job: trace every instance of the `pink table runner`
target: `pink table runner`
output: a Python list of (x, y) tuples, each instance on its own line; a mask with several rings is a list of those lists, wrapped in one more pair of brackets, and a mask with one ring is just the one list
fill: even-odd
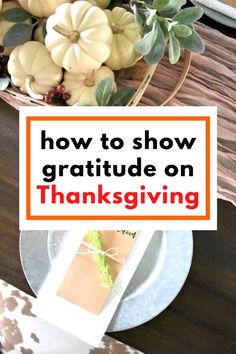
[[(218, 107), (218, 193), (219, 197), (230, 201), (236, 206), (236, 40), (228, 37), (215, 30), (202, 25), (198, 25), (198, 30), (201, 34), (206, 44), (206, 52), (202, 55), (193, 55), (190, 71), (183, 86), (169, 105), (187, 105), (191, 106), (208, 105)], [(165, 58), (158, 67), (156, 72), (141, 102), (142, 105), (159, 105), (167, 97), (168, 93), (174, 86), (177, 81), (181, 71), (181, 65), (171, 66)]]

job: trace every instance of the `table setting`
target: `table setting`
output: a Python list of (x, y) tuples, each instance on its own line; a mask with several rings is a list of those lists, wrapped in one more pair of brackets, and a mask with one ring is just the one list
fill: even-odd
[[(183, 9), (199, 7), (205, 15), (194, 22), (194, 27), (204, 44), (204, 52), (194, 50), (190, 53), (190, 48), (182, 47), (177, 56), (175, 52), (171, 58), (166, 50), (159, 62), (148, 61), (144, 65), (136, 59), (129, 68), (122, 68), (120, 74), (108, 63), (112, 82), (106, 103), (101, 101), (95, 91), (94, 104), (107, 105), (117, 99), (117, 92), (125, 90), (128, 99), (119, 101), (122, 105), (155, 106), (165, 105), (176, 106), (218, 106), (218, 143), (217, 147), (218, 169), (218, 231), (206, 231), (157, 230), (146, 234), (150, 241), (145, 243), (136, 266), (130, 271), (136, 241), (124, 259), (118, 259), (119, 266), (115, 264), (112, 283), (100, 305), (92, 303), (89, 311), (101, 314), (110, 304), (110, 298), (120, 296), (99, 345), (93, 345), (72, 334), (63, 327), (69, 321), (55, 327), (50, 311), (55, 313), (53, 302), (48, 302), (48, 311), (42, 311), (43, 302), (47, 293), (42, 292), (59, 262), (67, 246), (71, 261), (76, 248), (79, 258), (92, 258), (92, 268), (96, 267), (96, 255), (108, 259), (111, 270), (117, 260), (116, 251), (120, 247), (112, 243), (103, 248), (97, 244), (95, 249), (86, 243), (78, 248), (77, 244), (71, 247), (73, 236), (70, 231), (47, 230), (39, 231), (19, 231), (18, 222), (18, 132), (18, 108), (23, 105), (43, 105), (54, 104), (54, 95), (51, 102), (47, 101), (48, 91), (29, 94), (30, 90), (24, 91), (18, 81), (13, 79), (13, 73), (3, 72), (10, 79), (6, 89), (0, 91), (0, 147), (1, 151), (0, 194), (1, 225), (0, 250), (0, 353), (44, 354), (77, 353), (83, 354), (120, 353), (174, 354), (191, 353), (233, 353), (236, 349), (235, 334), (235, 273), (236, 185), (236, 121), (236, 5), (234, 0), (190, 0)], [(61, 104), (64, 93), (74, 94), (61, 79), (68, 67), (63, 66), (56, 74), (56, 81), (49, 85), (55, 88)], [(125, 269), (131, 274), (126, 286), (119, 288), (119, 281)], [(18, 1), (20, 7), (32, 13), (27, 1)], [(62, 289), (60, 296), (68, 300), (68, 292)], [(71, 99), (65, 95), (62, 104)], [(86, 286), (90, 286), (81, 274), (81, 282), (86, 281)], [(37, 50), (44, 50), (42, 42)], [(89, 241), (87, 232), (83, 242)], [(66, 281), (66, 277), (60, 280), (61, 285)], [(62, 87), (66, 86), (66, 91), (59, 92)], [(104, 231), (97, 230), (101, 237)], [(99, 5), (105, 7), (105, 0)], [(136, 74), (142, 70), (142, 77)], [(88, 318), (84, 319), (84, 328)], [(113, 290), (113, 279), (116, 285)], [(126, 1), (122, 6), (126, 9)], [(42, 7), (41, 11), (49, 10)], [(100, 59), (104, 64), (106, 59)], [(85, 301), (80, 307), (85, 307)]]

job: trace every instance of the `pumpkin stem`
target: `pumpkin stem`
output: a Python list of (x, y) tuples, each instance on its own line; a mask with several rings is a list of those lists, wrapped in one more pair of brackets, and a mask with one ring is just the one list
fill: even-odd
[(88, 75), (87, 76), (84, 81), (85, 86), (90, 87), (94, 86), (94, 70)]
[(114, 23), (111, 25), (111, 27), (113, 34), (118, 34), (123, 32), (123, 28), (120, 26)]
[(69, 31), (65, 29), (58, 25), (55, 25), (53, 28), (55, 31), (66, 37), (73, 43), (77, 43), (80, 37), (80, 33), (77, 31)]
[(28, 75), (26, 76), (25, 87), (27, 92), (29, 96), (35, 99), (39, 100), (43, 100), (44, 96), (36, 93), (32, 90), (31, 85), (34, 80), (34, 77), (32, 75)]

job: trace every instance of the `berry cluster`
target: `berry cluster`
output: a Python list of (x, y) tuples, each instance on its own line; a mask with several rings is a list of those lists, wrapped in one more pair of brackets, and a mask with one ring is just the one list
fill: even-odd
[(63, 101), (67, 101), (71, 96), (68, 92), (65, 91), (65, 89), (64, 85), (61, 84), (56, 87), (52, 87), (45, 95), (44, 97), (44, 101), (48, 104), (50, 104), (53, 102), (63, 100)]
[(8, 58), (9, 60), (8, 56), (4, 55), (1, 54), (2, 53), (4, 52), (4, 49), (1, 45), (0, 47), (0, 71), (0, 75), (4, 73), (6, 71), (6, 67), (8, 62)]

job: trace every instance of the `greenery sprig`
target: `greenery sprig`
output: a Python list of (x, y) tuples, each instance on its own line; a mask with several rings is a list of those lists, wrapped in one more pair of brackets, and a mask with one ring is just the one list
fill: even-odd
[(101, 80), (97, 86), (96, 91), (96, 99), (99, 106), (124, 106), (129, 102), (133, 95), (135, 91), (135, 89), (131, 87), (124, 87), (120, 88), (115, 92), (113, 92), (112, 87), (113, 82), (111, 78), (106, 78), (102, 80)]
[[(33, 31), (36, 25), (39, 23), (40, 19), (31, 15), (30, 13), (25, 10), (21, 8), (15, 7), (17, 8), (11, 8), (4, 11), (0, 14), (0, 19), (6, 20), (6, 21), (15, 23), (6, 33), (3, 38), (3, 47), (8, 48), (15, 47), (24, 43), (31, 40)], [(32, 24), (24, 23), (27, 19), (31, 19), (33, 23)]]
[[(111, 276), (109, 271), (109, 267), (107, 263), (105, 254), (104, 253), (94, 252), (93, 254), (93, 258), (96, 264), (98, 273), (103, 285), (107, 288), (112, 289), (113, 287), (113, 280)], [(98, 250), (104, 251), (101, 239), (101, 236), (98, 230), (89, 230), (87, 234), (88, 239), (90, 243), (93, 247), (94, 248)]]
[(148, 2), (140, 0), (131, 0), (130, 5), (134, 13), (136, 23), (144, 27), (144, 35), (142, 39), (135, 44), (135, 49), (144, 56), (144, 60), (150, 65), (158, 63), (164, 54), (167, 43), (169, 48), (169, 60), (171, 64), (177, 63), (180, 57), (182, 47), (192, 52), (198, 53), (202, 53), (205, 48), (204, 44), (201, 38), (194, 28), (194, 22), (200, 19), (203, 13), (202, 9), (199, 7), (193, 7), (181, 9), (186, 3), (186, 0), (155, 0), (151, 2)]

